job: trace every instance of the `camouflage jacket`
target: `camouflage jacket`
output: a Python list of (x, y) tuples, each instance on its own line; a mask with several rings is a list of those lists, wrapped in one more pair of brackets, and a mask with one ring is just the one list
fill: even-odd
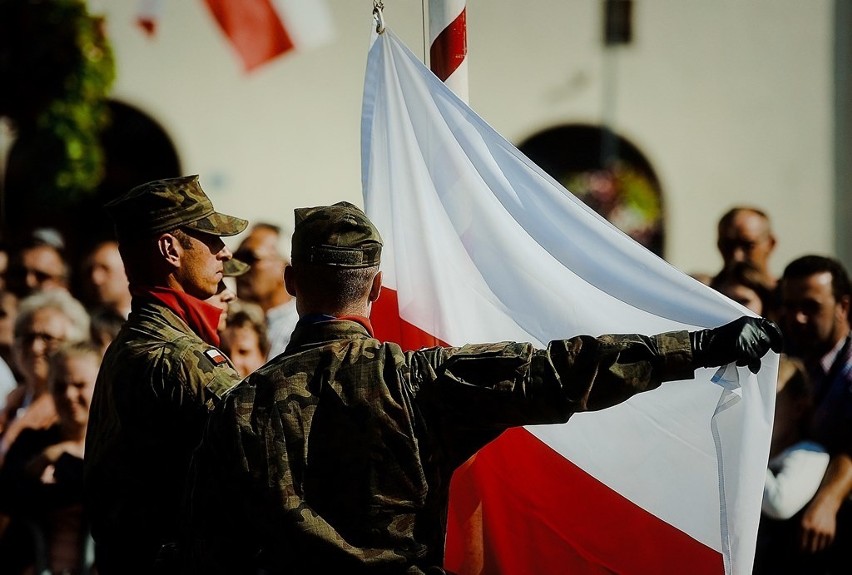
[(85, 500), (99, 554), (124, 562), (118, 573), (151, 572), (150, 563), (162, 544), (173, 541), (176, 536), (179, 511), (192, 452), (199, 442), (209, 409), (241, 379), (228, 359), (219, 350), (203, 341), (169, 308), (157, 302), (134, 298), (132, 313), (105, 355), (97, 380), (90, 413), (85, 452)]
[[(196, 460), (193, 525), (197, 573), (429, 573), (442, 566), (449, 483), (453, 470), (504, 430), (512, 426), (564, 422), (575, 412), (606, 408), (668, 381), (695, 377), (687, 332), (676, 332), (649, 337), (637, 335), (582, 336), (550, 343), (546, 350), (535, 349), (531, 344), (509, 342), (404, 352), (395, 344), (374, 340), (359, 323), (339, 320), (297, 324), (287, 351), (248, 377), (215, 409)], [(265, 571), (256, 571), (251, 558), (258, 558)]]

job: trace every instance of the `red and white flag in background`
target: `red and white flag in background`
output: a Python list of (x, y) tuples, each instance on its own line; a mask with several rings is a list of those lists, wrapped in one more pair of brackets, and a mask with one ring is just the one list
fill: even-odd
[(330, 11), (325, 0), (204, 0), (223, 32), (228, 38), (242, 61), (246, 71), (250, 71), (276, 57), (292, 50), (301, 51), (321, 46), (331, 41), (335, 34)]
[(137, 25), (144, 31), (146, 35), (150, 37), (154, 36), (160, 19), (162, 15), (163, 5), (163, 0), (139, 0), (137, 5), (136, 20)]
[[(400, 342), (406, 350), (443, 342), (452, 345), (505, 340), (528, 341), (539, 344), (580, 334), (649, 333), (720, 325), (749, 312), (663, 261), (608, 223), (542, 171), (490, 127), (387, 30), (376, 38), (368, 57), (362, 116), (362, 172), (365, 209), (384, 237), (384, 289), (370, 316), (379, 338)], [(700, 369), (693, 381), (671, 382), (608, 410), (576, 415), (565, 425), (513, 428), (481, 451), (453, 476), (446, 567), (461, 574), (637, 573), (744, 574), (751, 572), (774, 406), (777, 354), (768, 354), (757, 377), (744, 368)]]

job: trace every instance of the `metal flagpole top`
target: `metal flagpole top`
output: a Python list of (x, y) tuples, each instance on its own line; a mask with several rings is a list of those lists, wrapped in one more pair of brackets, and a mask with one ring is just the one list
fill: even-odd
[(374, 0), (373, 5), (373, 15), (376, 22), (376, 33), (381, 34), (384, 32), (385, 28), (383, 13), (383, 2), (380, 0)]

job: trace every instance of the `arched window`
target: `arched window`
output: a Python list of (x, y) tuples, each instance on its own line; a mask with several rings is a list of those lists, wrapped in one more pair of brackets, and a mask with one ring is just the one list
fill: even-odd
[(137, 185), (152, 180), (182, 175), (179, 157), (170, 136), (153, 118), (135, 107), (116, 101), (109, 101), (110, 123), (101, 135), (105, 158), (105, 175), (95, 192), (87, 197), (65, 204), (46, 202), (32, 192), (31, 180), (41, 165), (38, 144), (22, 136), (15, 140), (9, 152), (3, 197), (4, 236), (16, 237), (36, 227), (54, 227), (64, 235), (72, 258), (97, 240), (109, 238), (113, 233), (112, 223), (103, 207), (105, 203)]
[(520, 150), (552, 177), (617, 227), (662, 258), (664, 243), (664, 214), (661, 187), (651, 164), (636, 146), (619, 135), (599, 126), (573, 124), (548, 129), (529, 138), (518, 146)]

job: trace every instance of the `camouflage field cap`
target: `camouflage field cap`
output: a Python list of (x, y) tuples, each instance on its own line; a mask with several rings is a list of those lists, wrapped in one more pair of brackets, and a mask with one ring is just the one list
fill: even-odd
[(231, 236), (242, 232), (246, 227), (248, 222), (242, 219), (216, 212), (211, 201), (201, 188), (197, 175), (158, 180), (142, 184), (106, 204), (105, 208), (114, 222), (119, 238), (131, 238), (146, 235), (153, 235), (183, 227), (218, 236)]
[(324, 206), (296, 209), (294, 231), (292, 237), (292, 259), (294, 263), (312, 263), (338, 267), (357, 268), (374, 266), (380, 263), (382, 240), (378, 231), (362, 210), (349, 202), (339, 202), (331, 206)]
[(238, 259), (231, 257), (233, 258), (223, 261), (223, 275), (226, 277), (238, 277), (248, 272), (251, 267), (250, 265)]

